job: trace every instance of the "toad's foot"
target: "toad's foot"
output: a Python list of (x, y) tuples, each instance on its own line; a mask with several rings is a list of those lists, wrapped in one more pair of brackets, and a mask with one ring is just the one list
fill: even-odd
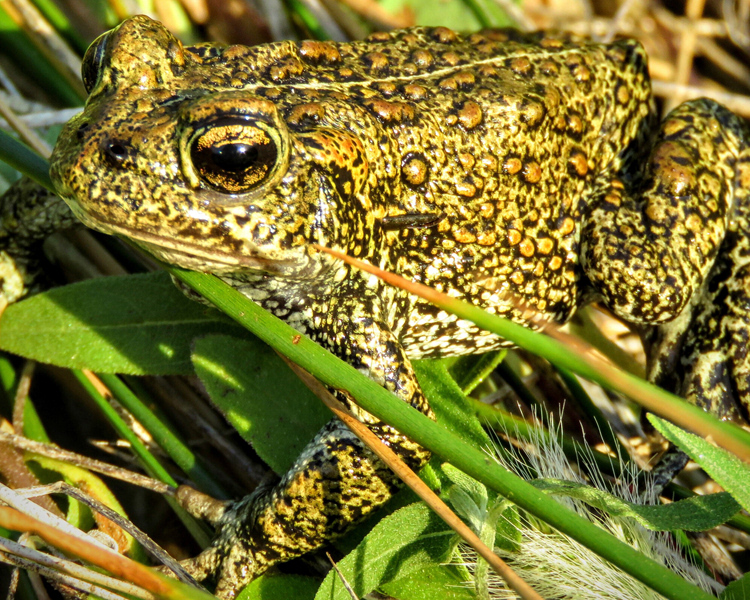
[[(231, 504), (217, 513), (218, 534), (211, 547), (195, 558), (182, 564), (195, 579), (217, 578), (216, 596), (233, 599), (242, 588), (273, 565), (305, 554), (344, 533), (387, 501), (400, 486), (397, 477), (367, 449), (363, 447), (359, 439), (338, 420), (334, 420), (324, 427), (278, 484), (270, 488), (260, 488), (239, 502)], [(426, 452), (394, 430), (379, 423), (369, 423), (372, 428), (413, 467), (420, 467), (428, 457)], [(206, 516), (202, 505), (194, 511), (200, 516)]]

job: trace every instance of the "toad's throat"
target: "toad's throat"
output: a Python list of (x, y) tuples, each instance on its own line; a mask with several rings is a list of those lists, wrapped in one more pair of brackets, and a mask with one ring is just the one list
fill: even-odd
[(159, 235), (121, 225), (98, 223), (97, 229), (132, 240), (139, 246), (158, 259), (162, 261), (189, 269), (220, 274), (244, 271), (255, 271), (280, 275), (296, 271), (301, 265), (299, 259), (280, 259), (267, 256), (260, 250), (248, 246), (244, 249), (247, 254), (210, 249), (177, 238)]

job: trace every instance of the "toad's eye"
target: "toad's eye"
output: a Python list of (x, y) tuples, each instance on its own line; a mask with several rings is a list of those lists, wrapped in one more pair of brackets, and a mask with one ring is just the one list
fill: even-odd
[(196, 132), (190, 145), (191, 158), (194, 166), (203, 181), (212, 187), (220, 191), (233, 194), (247, 192), (267, 179), (273, 170), (278, 158), (278, 151), (274, 141), (265, 130), (240, 119), (225, 119), (202, 128)]
[(90, 94), (97, 84), (101, 74), (108, 36), (110, 31), (99, 36), (89, 47), (84, 56), (81, 69), (82, 79), (86, 92)]

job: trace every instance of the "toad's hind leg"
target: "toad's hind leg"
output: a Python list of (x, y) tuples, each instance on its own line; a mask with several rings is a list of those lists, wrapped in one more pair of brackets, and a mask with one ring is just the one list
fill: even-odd
[(723, 418), (743, 422), (750, 422), (750, 355), (748, 351), (750, 340), (750, 150), (746, 147), (735, 164), (735, 202), (727, 231), (716, 260), (702, 288), (684, 314), (678, 319), (647, 331), (644, 337), (649, 353), (649, 376), (652, 381), (679, 394), (694, 404), (709, 409)]
[(736, 416), (735, 401), (748, 401), (748, 366), (745, 347), (749, 329), (750, 287), (747, 217), (750, 177), (747, 127), (740, 118), (713, 101), (702, 99), (683, 104), (667, 116), (655, 140), (641, 189), (628, 191), (616, 177), (609, 181), (592, 207), (583, 233), (582, 262), (588, 278), (609, 307), (626, 321), (642, 326), (649, 359), (649, 379), (722, 416)]

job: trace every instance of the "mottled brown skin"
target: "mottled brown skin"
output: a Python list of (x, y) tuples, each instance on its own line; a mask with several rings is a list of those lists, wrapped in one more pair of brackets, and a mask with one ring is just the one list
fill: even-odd
[[(643, 49), (631, 40), (602, 45), (552, 35), (494, 31), (462, 36), (443, 28), (378, 33), (356, 43), (284, 42), (255, 47), (182, 46), (161, 25), (137, 16), (98, 40), (84, 59), (84, 80), (91, 94), (84, 113), (67, 124), (52, 157), (52, 176), (61, 194), (84, 223), (102, 231), (127, 236), (164, 261), (216, 274), (425, 413), (431, 412), (415, 379), (409, 359), (481, 352), (500, 346), (503, 341), (312, 249), (311, 243), (335, 248), (521, 322), (524, 318), (505, 296), (508, 290), (549, 318), (564, 322), (582, 302), (599, 299), (622, 318), (641, 327), (649, 343), (651, 378), (724, 415), (742, 417), (748, 396), (748, 245), (746, 237), (750, 170), (744, 123), (724, 108), (706, 99), (686, 103), (656, 124)], [(393, 475), (335, 420), (319, 434), (280, 483), (232, 505), (220, 520), (216, 543), (190, 564), (197, 575), (218, 574), (218, 594), (228, 598), (269, 566), (318, 547), (388, 500), (398, 484)], [(416, 468), (427, 459), (425, 451), (365, 414), (369, 425)]]

